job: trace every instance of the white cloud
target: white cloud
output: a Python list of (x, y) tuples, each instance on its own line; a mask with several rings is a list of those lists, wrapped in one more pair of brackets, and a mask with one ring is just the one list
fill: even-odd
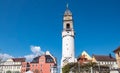
[[(30, 46), (30, 50), (32, 51), (32, 54), (25, 55), (24, 58), (26, 58), (26, 61), (30, 61), (29, 62), (33, 60), (33, 58), (34, 58), (40, 55), (44, 54), (45, 53), (41, 50), (40, 46)], [(8, 54), (4, 54), (0, 53), (0, 60), (2, 57), (2, 61), (3, 59), (4, 61), (10, 58), (14, 58), (14, 57)]]
[(4, 61), (10, 58), (12, 58), (14, 57), (8, 54), (4, 54), (0, 53), (0, 59), (2, 59)]
[(32, 53), (32, 54), (24, 56), (25, 57), (27, 61), (32, 61), (34, 57), (36, 57), (45, 53), (41, 50), (40, 46), (30, 46)]
[(36, 56), (32, 54), (30, 55), (23, 56), (25, 57), (27, 61), (32, 61), (32, 59)]
[(31, 46), (31, 51), (35, 54), (39, 54), (37, 53), (42, 54), (43, 54), (43, 50), (42, 52), (40, 46)]

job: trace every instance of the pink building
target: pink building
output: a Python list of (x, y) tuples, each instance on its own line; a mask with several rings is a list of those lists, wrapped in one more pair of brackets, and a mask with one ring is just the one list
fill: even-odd
[(26, 62), (22, 62), (22, 64), (21, 73), (24, 73), (30, 70), (30, 63)]
[(32, 62), (30, 64), (30, 70), (35, 73), (51, 73), (52, 68), (51, 70), (51, 68), (57, 65), (56, 63), (56, 59), (47, 51), (44, 55), (40, 56), (34, 58)]

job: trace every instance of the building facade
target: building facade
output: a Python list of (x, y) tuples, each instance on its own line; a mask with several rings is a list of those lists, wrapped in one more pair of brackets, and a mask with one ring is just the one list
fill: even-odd
[(21, 73), (25, 73), (30, 70), (30, 63), (28, 62), (22, 62), (22, 64)]
[[(34, 73), (56, 73), (56, 71), (57, 67), (56, 69), (57, 65), (56, 58), (54, 57), (47, 51), (45, 54), (34, 58), (32, 62), (30, 64), (30, 71), (32, 71)], [(53, 70), (53, 68), (54, 68), (54, 69)]]
[(67, 8), (64, 14), (63, 19), (63, 24), (62, 37), (62, 53), (61, 66), (62, 67), (68, 63), (73, 62), (75, 62), (75, 58), (74, 51), (75, 47), (74, 49), (74, 39), (75, 33), (74, 35), (73, 21), (72, 14), (68, 7), (68, 6), (67, 4)]
[(109, 56), (103, 55), (93, 55), (92, 58), (92, 62), (98, 63), (96, 64), (99, 66), (105, 66), (109, 67), (110, 71), (112, 69), (117, 69), (118, 67), (116, 61), (116, 59), (110, 55)]
[(119, 69), (120, 67), (120, 47), (118, 47), (118, 48), (114, 50), (114, 51), (116, 58)]
[(0, 64), (0, 70), (1, 68), (0, 72), (3, 73), (9, 73), (7, 72), (11, 73), (9, 72), (14, 73), (20, 73), (21, 71), (22, 66), (22, 62), (25, 62), (25, 58), (12, 58), (10, 59), (9, 59), (1, 63)]
[(92, 57), (85, 51), (83, 51), (79, 57), (78, 56), (77, 61), (81, 64), (92, 62)]

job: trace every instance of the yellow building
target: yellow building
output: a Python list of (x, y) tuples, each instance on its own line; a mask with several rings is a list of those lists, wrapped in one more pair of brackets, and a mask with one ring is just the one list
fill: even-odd
[(80, 64), (87, 63), (91, 62), (92, 61), (92, 57), (85, 51), (83, 51), (79, 57), (78, 56), (77, 60)]
[(115, 53), (118, 66), (120, 69), (120, 45), (118, 48), (114, 50), (114, 54)]

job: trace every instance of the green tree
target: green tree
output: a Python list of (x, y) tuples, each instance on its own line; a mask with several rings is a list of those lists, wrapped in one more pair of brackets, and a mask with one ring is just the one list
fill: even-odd
[(15, 73), (21, 73), (19, 71), (15, 71)]
[[(90, 72), (90, 68), (96, 66), (96, 63), (91, 62), (84, 64), (80, 64), (76, 62), (77, 63), (69, 63), (62, 68), (62, 72), (65, 73), (69, 73), (71, 71), (75, 73), (79, 73), (82, 72), (87, 71), (85, 72)], [(79, 72), (79, 71), (80, 71), (81, 72)]]
[(76, 66), (78, 64), (76, 63), (69, 63), (63, 67), (62, 70), (63, 73), (69, 73), (71, 69), (72, 68)]
[(12, 73), (10, 70), (5, 73)]

